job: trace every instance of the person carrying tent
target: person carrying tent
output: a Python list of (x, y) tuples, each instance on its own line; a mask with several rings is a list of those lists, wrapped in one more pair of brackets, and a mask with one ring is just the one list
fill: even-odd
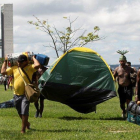
[(115, 67), (114, 74), (114, 75), (115, 80), (117, 76), (118, 86), (119, 84), (118, 91), (120, 102), (120, 107), (122, 110), (122, 117), (124, 118), (128, 117), (126, 116), (126, 112), (125, 103), (126, 103), (128, 107), (129, 102), (132, 100), (132, 96), (133, 92), (132, 87), (130, 76), (130, 73), (134, 73), (134, 69), (126, 65), (127, 60), (125, 56), (123, 55), (129, 51), (119, 51), (121, 50), (117, 51), (117, 53), (121, 54), (120, 58), (119, 59), (120, 67), (119, 65), (116, 69)]
[(28, 121), (29, 111), (29, 107), (30, 103), (27, 99), (25, 95), (25, 85), (23, 80), (21, 76), (22, 74), (25, 79), (29, 84), (29, 79), (28, 81), (27, 77), (24, 72), (26, 72), (30, 79), (31, 80), (33, 74), (40, 66), (40, 64), (34, 56), (33, 56), (32, 60), (33, 59), (34, 64), (27, 64), (29, 63), (28, 59), (26, 55), (20, 55), (18, 58), (17, 62), (18, 66), (14, 66), (7, 68), (7, 58), (5, 58), (5, 60), (2, 66), (1, 73), (4, 75), (12, 75), (14, 78), (14, 98), (15, 106), (17, 110), (18, 114), (22, 121), (22, 126), (21, 133), (25, 133), (25, 130), (30, 128), (30, 123)]
[[(34, 105), (36, 109), (35, 118), (40, 117), (41, 118), (43, 113), (44, 107), (44, 100), (45, 98), (41, 93), (40, 96), (36, 102), (35, 101)], [(47, 69), (45, 66), (41, 65), (39, 69), (33, 74), (32, 80), (35, 85), (38, 86), (38, 81), (41, 76)]]

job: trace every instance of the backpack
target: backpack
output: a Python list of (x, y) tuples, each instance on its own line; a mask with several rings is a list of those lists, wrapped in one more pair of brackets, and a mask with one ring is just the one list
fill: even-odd
[(137, 75), (134, 71), (134, 73), (130, 73), (130, 78), (132, 87), (135, 87), (136, 85)]

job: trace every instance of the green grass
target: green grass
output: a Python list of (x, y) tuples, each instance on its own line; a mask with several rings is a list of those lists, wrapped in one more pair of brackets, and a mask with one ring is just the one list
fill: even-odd
[[(33, 104), (30, 105), (30, 113), (29, 120), (31, 124), (31, 129), (24, 134), (20, 134), (21, 126), (21, 122), (15, 109), (15, 108), (0, 109), (0, 140), (135, 140), (140, 139), (140, 126), (130, 123), (126, 121), (121, 118), (121, 110), (119, 106), (119, 101), (118, 97), (116, 97), (103, 103), (97, 106), (97, 113), (82, 114), (77, 112), (73, 110), (69, 107), (60, 103), (47, 100), (45, 100), (44, 114), (42, 118), (34, 118), (35, 108)], [(4, 91), (4, 86), (0, 84), (0, 103), (8, 100), (12, 99), (13, 95), (11, 90)]]

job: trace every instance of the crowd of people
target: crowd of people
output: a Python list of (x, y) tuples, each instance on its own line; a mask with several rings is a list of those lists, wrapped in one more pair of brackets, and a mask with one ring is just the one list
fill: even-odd
[[(1, 74), (5, 76), (2, 77), (3, 79), (1, 84), (4, 84), (4, 89), (6, 90), (8, 86), (13, 87), (14, 85), (14, 96), (13, 98), (15, 102), (15, 106), (19, 116), (21, 118), (22, 124), (21, 133), (25, 133), (26, 129), (30, 129), (30, 125), (31, 125), (28, 120), (29, 112), (29, 107), (30, 103), (27, 99), (25, 95), (25, 85), (23, 80), (22, 77), (29, 83), (29, 81), (25, 73), (26, 72), (29, 78), (36, 86), (37, 88), (38, 84), (38, 80), (43, 73), (47, 70), (47, 68), (43, 66), (41, 66), (37, 59), (33, 56), (33, 64), (29, 64), (28, 59), (26, 55), (20, 55), (18, 58), (17, 62), (17, 66), (15, 66), (7, 68), (7, 58), (5, 58), (5, 60), (2, 66), (1, 70)], [(127, 107), (133, 96), (134, 95), (136, 96), (135, 100), (138, 101), (140, 98), (140, 70), (137, 71), (135, 68), (131, 67), (131, 62), (127, 62), (126, 56), (122, 55), (119, 59), (119, 61), (120, 65), (113, 71), (114, 79), (115, 77), (116, 82), (118, 82), (118, 93), (120, 101), (120, 107), (122, 110), (122, 117), (125, 118), (127, 117)], [(41, 94), (37, 101), (34, 103), (36, 110), (35, 115), (36, 119), (38, 117), (42, 117), (42, 115), (44, 107), (44, 96)]]
[(11, 89), (12, 91), (13, 87), (13, 77), (11, 76), (3, 75), (5, 76), (0, 76), (0, 85), (4, 85), (4, 89), (6, 92), (7, 89)]

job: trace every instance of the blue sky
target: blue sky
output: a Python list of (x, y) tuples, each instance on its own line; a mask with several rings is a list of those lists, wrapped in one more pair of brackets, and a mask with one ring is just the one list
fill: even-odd
[(133, 1), (127, 0), (83, 0), (31, 0), (27, 2), (23, 0), (1, 0), (0, 4), (13, 3), (14, 36), (14, 52), (16, 53), (18, 52), (31, 51), (35, 53), (42, 53), (48, 55), (50, 58), (50, 64), (55, 60), (56, 56), (53, 49), (44, 47), (44, 46), (51, 42), (51, 39), (44, 33), (40, 31), (35, 29), (35, 27), (27, 23), (27, 21), (31, 20), (35, 21), (34, 15), (41, 19), (48, 19), (50, 24), (55, 26), (59, 29), (62, 29), (68, 25), (63, 18), (65, 16), (69, 17), (69, 16), (73, 19), (78, 18), (74, 25), (76, 29), (77, 28), (82, 26), (88, 32), (93, 30), (94, 26), (100, 26), (99, 36), (105, 36), (105, 39), (95, 42), (89, 44), (84, 47), (89, 47), (97, 52), (106, 60), (108, 64), (118, 64), (118, 62), (120, 55), (115, 52), (118, 50), (127, 50), (130, 52), (126, 54), (127, 60), (132, 62), (132, 64), (140, 64), (139, 60), (140, 56), (139, 50), (140, 44), (140, 1), (138, 0)]

